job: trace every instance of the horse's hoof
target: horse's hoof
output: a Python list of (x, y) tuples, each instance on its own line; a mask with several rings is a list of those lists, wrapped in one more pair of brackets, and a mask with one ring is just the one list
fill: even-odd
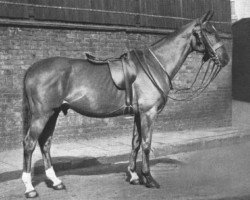
[(38, 196), (38, 192), (37, 194), (36, 190), (32, 190), (32, 191), (25, 193), (25, 197), (28, 198), (34, 198)]
[(139, 179), (136, 179), (129, 182), (131, 183), (129, 184), (134, 185), (140, 185), (141, 184)]
[(147, 188), (155, 188), (159, 189), (160, 187), (160, 185), (155, 181), (151, 181), (153, 182), (146, 182), (145, 185)]
[(160, 186), (154, 179), (150, 173), (144, 174), (143, 172), (142, 174), (142, 180), (144, 185), (149, 188), (160, 188)]
[(54, 190), (62, 190), (66, 189), (66, 186), (62, 183), (59, 184), (55, 186), (52, 186)]

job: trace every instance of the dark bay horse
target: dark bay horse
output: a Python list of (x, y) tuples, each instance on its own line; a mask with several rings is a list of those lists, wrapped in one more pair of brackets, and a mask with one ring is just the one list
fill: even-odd
[[(91, 117), (111, 117), (126, 114), (125, 109), (125, 91), (117, 88), (112, 80), (108, 64), (96, 64), (84, 59), (75, 59), (60, 57), (54, 57), (39, 61), (31, 66), (27, 71), (24, 80), (24, 137), (23, 141), (24, 153), (24, 159), (22, 180), (26, 188), (25, 196), (29, 198), (36, 197), (38, 194), (32, 185), (31, 172), (31, 168), (32, 154), (38, 141), (44, 161), (46, 175), (53, 183), (53, 188), (57, 190), (64, 189), (65, 187), (61, 180), (57, 177), (52, 167), (50, 151), (52, 137), (58, 115), (62, 110), (66, 115), (67, 109), (71, 109), (83, 115)], [(171, 81), (178, 71), (187, 57), (191, 52), (196, 51), (204, 54), (203, 60), (212, 60), (220, 69), (229, 62), (229, 57), (215, 29), (209, 22), (212, 16), (212, 12), (207, 12), (204, 16), (189, 23), (178, 30), (169, 36), (165, 37), (138, 54), (134, 52), (134, 56), (129, 57), (131, 63), (135, 66), (136, 72), (136, 78), (132, 84), (133, 98), (132, 105), (134, 112), (136, 129), (133, 134), (132, 143), (132, 150), (128, 169), (131, 175), (130, 184), (140, 184), (139, 178), (136, 172), (136, 163), (137, 155), (140, 145), (142, 149), (142, 183), (148, 187), (160, 187), (150, 174), (149, 157), (151, 146), (153, 123), (157, 115), (165, 105), (168, 98), (168, 94), (171, 88)]]

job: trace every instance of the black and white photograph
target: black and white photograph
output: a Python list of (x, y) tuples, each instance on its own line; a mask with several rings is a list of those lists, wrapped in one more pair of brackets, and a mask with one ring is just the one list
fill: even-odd
[(250, 200), (250, 0), (0, 0), (0, 200), (189, 200)]

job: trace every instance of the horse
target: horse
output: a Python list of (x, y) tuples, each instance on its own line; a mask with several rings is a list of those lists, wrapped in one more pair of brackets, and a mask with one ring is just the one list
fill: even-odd
[[(156, 117), (163, 109), (168, 99), (171, 88), (171, 81), (179, 70), (187, 57), (191, 52), (195, 51), (203, 54), (203, 61), (211, 60), (220, 69), (227, 65), (229, 61), (229, 57), (223, 44), (216, 30), (210, 21), (213, 15), (213, 11), (209, 11), (201, 17), (194, 20), (156, 42), (143, 50), (133, 50), (129, 52), (117, 59), (111, 59), (99, 63), (93, 59), (76, 59), (64, 57), (53, 57), (41, 60), (35, 63), (26, 71), (23, 84), (23, 100), (24, 104), (23, 119), (24, 123), (23, 138), (23, 170), (21, 178), (25, 186), (25, 197), (30, 199), (39, 195), (32, 184), (31, 170), (32, 154), (38, 141), (43, 158), (45, 167), (45, 173), (48, 179), (52, 181), (54, 190), (61, 190), (65, 189), (65, 185), (56, 175), (52, 165), (50, 151), (53, 133), (59, 113), (62, 112), (66, 115), (69, 108), (84, 116), (100, 118), (113, 117), (130, 114), (134, 116), (134, 130), (132, 138), (132, 149), (129, 161), (128, 169), (130, 177), (130, 183), (135, 185), (142, 184), (149, 188), (159, 188), (160, 186), (154, 179), (150, 172), (149, 158), (151, 147), (153, 128), (153, 123)], [(112, 78), (111, 70), (109, 64), (113, 65), (119, 70), (118, 66), (119, 64), (132, 66), (132, 75), (128, 73), (133, 80), (123, 82), (123, 88), (120, 88), (113, 82), (116, 76)], [(137, 155), (141, 146), (142, 152), (142, 158), (141, 177), (138, 176), (136, 165)], [(129, 87), (124, 88), (129, 84)]]

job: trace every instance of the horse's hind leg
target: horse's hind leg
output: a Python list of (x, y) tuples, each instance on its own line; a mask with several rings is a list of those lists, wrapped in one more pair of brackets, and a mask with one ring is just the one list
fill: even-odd
[(31, 167), (32, 155), (36, 145), (38, 139), (44, 128), (46, 123), (47, 123), (49, 116), (47, 115), (33, 115), (31, 118), (31, 123), (26, 135), (23, 140), (24, 155), (23, 172), (22, 176), (22, 180), (26, 188), (25, 195), (28, 198), (32, 198), (37, 196), (38, 195), (34, 188), (32, 184), (31, 175)]
[(43, 131), (38, 140), (41, 151), (43, 157), (45, 169), (45, 171), (47, 178), (51, 180), (53, 183), (53, 189), (58, 190), (65, 189), (65, 187), (60, 179), (59, 180), (55, 173), (52, 165), (50, 151), (52, 139), (53, 134), (58, 116), (60, 111), (58, 110), (50, 117)]
[(130, 181), (131, 184), (140, 184), (139, 178), (136, 172), (136, 161), (139, 149), (140, 149), (141, 141), (141, 128), (140, 115), (138, 114), (136, 114), (135, 118), (133, 134), (132, 143), (132, 149), (130, 157), (130, 163), (128, 167), (128, 170), (131, 176)]

